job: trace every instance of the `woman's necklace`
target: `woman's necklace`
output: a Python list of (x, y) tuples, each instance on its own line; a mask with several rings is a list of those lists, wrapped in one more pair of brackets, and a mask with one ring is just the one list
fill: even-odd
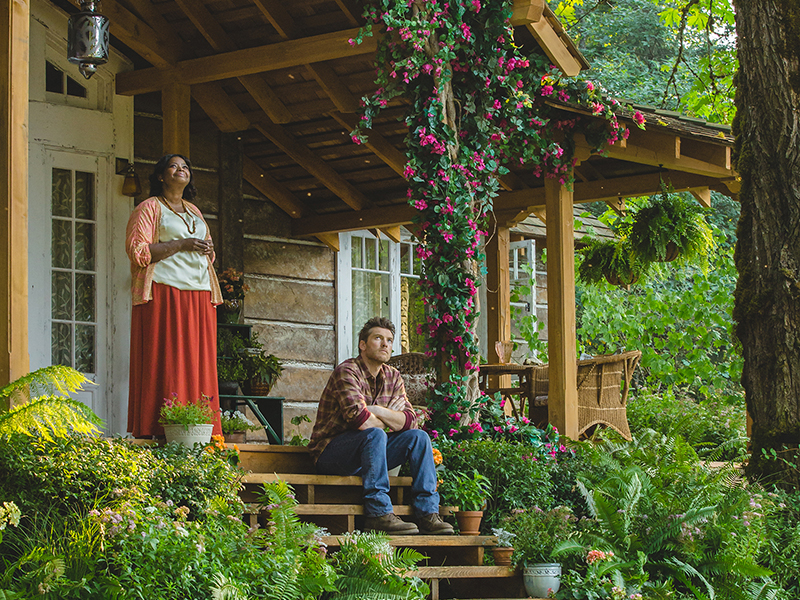
[(180, 218), (182, 222), (186, 225), (188, 231), (192, 236), (196, 231), (197, 224), (193, 214), (189, 211), (183, 198), (181, 198), (182, 206), (185, 214), (189, 215), (189, 219), (188, 221), (181, 215), (183, 214), (177, 212), (163, 196), (158, 196), (159, 200), (163, 202), (169, 209), (173, 213)]

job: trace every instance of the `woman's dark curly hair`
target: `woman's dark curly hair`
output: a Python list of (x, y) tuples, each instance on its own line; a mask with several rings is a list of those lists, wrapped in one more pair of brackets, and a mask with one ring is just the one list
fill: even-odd
[(166, 154), (156, 164), (152, 173), (149, 178), (150, 186), (150, 197), (163, 195), (163, 183), (159, 178), (164, 172), (172, 159), (178, 157), (184, 160), (190, 172), (190, 178), (189, 182), (183, 191), (182, 197), (191, 202), (195, 200), (197, 192), (193, 182), (193, 173), (190, 160), (186, 156), (179, 154)]

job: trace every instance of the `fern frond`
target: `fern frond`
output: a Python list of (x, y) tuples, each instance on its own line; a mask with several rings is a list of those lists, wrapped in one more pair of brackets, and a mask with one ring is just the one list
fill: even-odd
[(16, 433), (31, 436), (38, 435), (48, 441), (74, 433), (86, 435), (93, 435), (99, 433), (99, 427), (103, 422), (88, 406), (72, 398), (53, 395), (39, 397), (27, 403), (17, 406), (4, 413), (0, 414), (0, 436), (5, 436)]
[(52, 395), (57, 391), (61, 396), (66, 396), (81, 389), (84, 384), (88, 383), (94, 385), (94, 383), (78, 371), (71, 367), (60, 365), (52, 365), (34, 371), (4, 386), (0, 391), (0, 400), (8, 398), (15, 392), (19, 392), (29, 400), (42, 395)]
[[(694, 593), (696, 598), (712, 600), (716, 599), (716, 593), (714, 588), (710, 582), (696, 569), (691, 565), (671, 556), (663, 564), (673, 571), (676, 577)], [(701, 595), (700, 591), (694, 584), (692, 579), (699, 579), (706, 589), (707, 595)]]
[(231, 580), (221, 573), (216, 573), (213, 578), (213, 585), (211, 591), (211, 600), (247, 600), (246, 593), (241, 589), (239, 585)]
[(269, 600), (297, 600), (300, 596), (300, 588), (295, 574), (282, 571), (277, 571), (272, 573), (266, 598)]

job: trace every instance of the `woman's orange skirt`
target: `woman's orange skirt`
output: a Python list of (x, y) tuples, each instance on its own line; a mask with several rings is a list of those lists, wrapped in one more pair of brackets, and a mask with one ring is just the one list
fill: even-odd
[(153, 301), (133, 307), (132, 316), (128, 418), (128, 429), (135, 438), (165, 435), (163, 428), (158, 422), (160, 409), (165, 399), (175, 393), (181, 402), (198, 400), (202, 393), (212, 398), (211, 407), (217, 411), (214, 434), (221, 434), (217, 372), (217, 342), (216, 311), (212, 304), (210, 291), (185, 291), (163, 284), (153, 283)]

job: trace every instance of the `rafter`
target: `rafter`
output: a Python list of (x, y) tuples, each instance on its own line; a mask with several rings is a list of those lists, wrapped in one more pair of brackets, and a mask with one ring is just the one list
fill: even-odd
[(255, 125), (257, 129), (302, 167), (351, 207), (357, 210), (370, 207), (371, 203), (369, 199), (325, 162), (304, 145), (298, 142), (280, 126), (265, 120)]
[[(377, 155), (386, 165), (390, 167), (399, 175), (404, 176), (404, 171), (407, 160), (406, 155), (395, 147), (384, 137), (374, 131), (370, 131), (365, 145)], [(331, 112), (330, 116), (343, 126), (348, 133), (355, 129), (357, 122), (352, 116), (343, 114), (336, 112)]]
[(316, 235), (323, 233), (334, 233), (367, 229), (381, 229), (403, 225), (410, 224), (416, 211), (412, 206), (404, 203), (391, 206), (368, 209), (360, 211), (349, 211), (341, 213), (318, 215), (297, 220), (292, 222), (292, 233), (297, 236)]
[(212, 120), (221, 132), (234, 132), (247, 130), (250, 126), (250, 122), (225, 92), (219, 83), (209, 83), (205, 84), (198, 84), (191, 87), (191, 94), (203, 110)]
[(135, 95), (157, 91), (170, 82), (179, 82), (189, 84), (203, 83), (297, 66), (309, 63), (374, 53), (378, 47), (376, 37), (365, 38), (360, 45), (352, 46), (347, 42), (358, 34), (357, 28), (334, 32), (252, 48), (233, 51), (179, 62), (175, 68), (163, 71), (156, 69), (146, 69), (118, 74), (116, 78), (116, 93), (123, 95)]
[(308, 71), (334, 103), (338, 111), (345, 113), (354, 113), (358, 111), (360, 107), (358, 98), (352, 94), (348, 88), (336, 74), (331, 63), (327, 63), (306, 64)]
[(243, 156), (243, 178), (293, 219), (313, 215), (313, 211), (300, 200), (287, 188), (264, 171), (250, 158)]
[(297, 28), (294, 20), (279, 1), (275, 0), (253, 0), (253, 2), (267, 20), (281, 37), (286, 40), (295, 38), (297, 34)]

